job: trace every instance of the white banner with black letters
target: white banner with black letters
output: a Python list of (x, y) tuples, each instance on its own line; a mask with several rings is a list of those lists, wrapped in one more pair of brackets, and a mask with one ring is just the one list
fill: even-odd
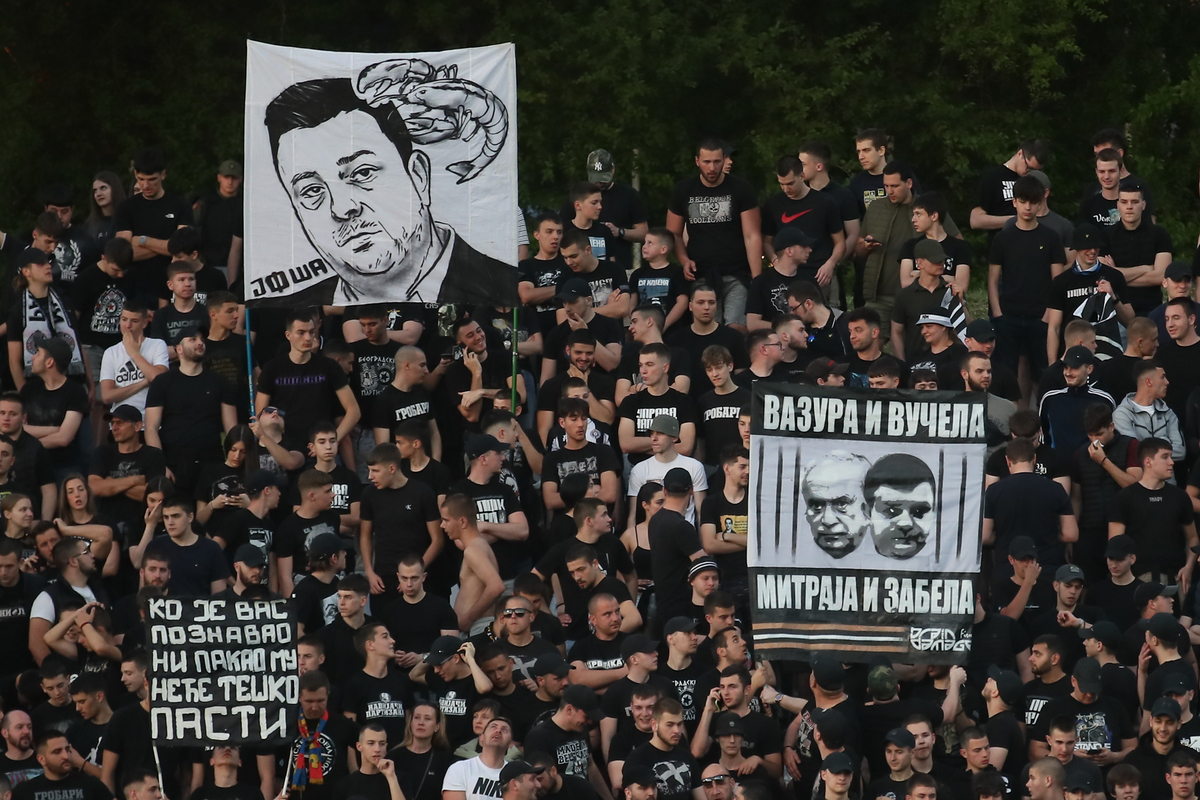
[(245, 297), (252, 305), (352, 305), (387, 302), (446, 303), (509, 306), (518, 304), (516, 289), (518, 233), (515, 45), (509, 44), (429, 53), (399, 54), (329, 52), (248, 42), (245, 130)]
[(247, 745), (279, 745), (288, 742), (294, 730), (299, 693), (295, 618), (286, 600), (232, 601), (214, 598), (158, 598), (149, 601), (146, 619), (150, 661), (149, 674), (152, 736), (156, 743), (180, 746)]
[(816, 650), (837, 652), (844, 661), (866, 661), (883, 653), (897, 662), (964, 663), (969, 652), (975, 589), (980, 563), (986, 408), (982, 394), (786, 385), (757, 382), (753, 398), (748, 560), (756, 647), (778, 657), (803, 659)]

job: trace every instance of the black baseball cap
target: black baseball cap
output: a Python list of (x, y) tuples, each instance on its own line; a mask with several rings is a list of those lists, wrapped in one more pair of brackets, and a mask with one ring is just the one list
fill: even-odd
[(1092, 779), (1087, 772), (1077, 770), (1072, 772), (1068, 772), (1064, 784), (1064, 789), (1069, 792), (1082, 792), (1093, 794), (1097, 791)]
[(1064, 564), (1058, 568), (1055, 574), (1054, 582), (1067, 583), (1076, 581), (1085, 582), (1085, 574), (1080, 566), (1073, 564)]
[(627, 660), (634, 655), (656, 652), (660, 643), (643, 634), (635, 633), (628, 636), (621, 645), (621, 653), (622, 659)]
[(1169, 642), (1177, 642), (1180, 637), (1180, 624), (1173, 615), (1165, 612), (1159, 612), (1147, 619), (1143, 618), (1136, 623), (1143, 630), (1147, 630), (1157, 638)]
[(565, 688), (562, 695), (562, 701), (578, 709), (584, 710), (591, 721), (599, 721), (605, 717), (605, 713), (601, 707), (597, 695), (593, 689), (583, 685), (575, 684)]
[(1136, 553), (1136, 545), (1133, 537), (1126, 534), (1122, 534), (1108, 539), (1105, 551), (1106, 559), (1121, 560), (1131, 555)]
[(1004, 703), (1011, 707), (1015, 707), (1020, 704), (1024, 697), (1024, 686), (1019, 676), (1014, 671), (1002, 669), (997, 664), (992, 664), (988, 670), (988, 677), (995, 682), (1001, 699)]
[(314, 537), (307, 549), (308, 556), (311, 558), (324, 558), (331, 557), (337, 553), (346, 549), (340, 537), (336, 534), (331, 532), (325, 532)]
[(1152, 719), (1163, 715), (1170, 717), (1177, 722), (1181, 715), (1181, 709), (1180, 705), (1175, 699), (1168, 697), (1161, 697), (1154, 701), (1151, 710)]
[(129, 422), (143, 422), (143, 416), (140, 410), (134, 406), (129, 404), (122, 404), (113, 409), (106, 414), (106, 419), (111, 420), (117, 419)]
[(240, 562), (250, 567), (261, 567), (267, 565), (267, 557), (259, 548), (252, 544), (243, 544), (237, 548), (233, 559), (234, 563)]
[(791, 246), (799, 246), (808, 248), (812, 248), (816, 243), (815, 239), (799, 229), (795, 227), (788, 226), (781, 229), (774, 235), (771, 243), (773, 248), (777, 253)]
[(675, 633), (682, 632), (686, 632), (690, 633), (696, 630), (698, 623), (694, 620), (685, 616), (676, 616), (668, 620), (665, 624), (663, 630), (663, 635), (668, 636)]
[(976, 319), (969, 323), (965, 329), (965, 336), (976, 341), (983, 343), (994, 341), (996, 337), (995, 329), (991, 322), (985, 319)]
[(691, 474), (688, 470), (680, 467), (674, 467), (667, 472), (663, 480), (663, 487), (665, 492), (669, 494), (683, 494), (693, 489), (693, 482)]
[(444, 635), (438, 637), (432, 644), (424, 659), (426, 663), (433, 667), (439, 666), (452, 657), (464, 643), (458, 636)]
[(734, 712), (727, 711), (722, 713), (716, 718), (712, 734), (715, 737), (727, 735), (745, 735), (745, 729), (740, 716)]
[(591, 288), (587, 282), (580, 278), (571, 278), (564, 282), (562, 286), (556, 294), (556, 298), (561, 301), (570, 302), (576, 301), (582, 298), (592, 296)]
[(193, 323), (184, 326), (176, 331), (171, 341), (172, 346), (180, 344), (183, 340), (199, 336), (202, 337), (207, 336), (208, 326), (197, 323)]
[(885, 741), (895, 745), (899, 747), (911, 749), (915, 747), (915, 738), (911, 732), (902, 727), (891, 729), (885, 736)]
[(1110, 651), (1118, 647), (1122, 637), (1120, 630), (1114, 623), (1105, 620), (1097, 622), (1090, 628), (1079, 628), (1078, 635), (1081, 640), (1096, 639)]
[(468, 459), (473, 460), (488, 452), (505, 452), (511, 449), (509, 445), (501, 442), (491, 434), (481, 433), (468, 438), (464, 450)]
[(839, 363), (828, 357), (817, 357), (806, 367), (805, 371), (808, 376), (814, 380), (826, 380), (831, 374), (843, 375), (847, 375), (850, 366), (846, 363)]
[(845, 671), (839, 660), (830, 654), (818, 652), (812, 655), (810, 662), (812, 674), (818, 686), (827, 690), (837, 690), (845, 685)]
[(653, 770), (650, 766), (636, 763), (626, 760), (622, 769), (622, 779), (623, 787), (638, 786), (646, 787), (657, 786), (657, 779)]
[(1166, 586), (1161, 583), (1152, 581), (1151, 582), (1141, 583), (1135, 590), (1135, 606), (1140, 609), (1152, 600), (1160, 596), (1173, 597), (1177, 595), (1179, 588), (1177, 585)]
[(556, 653), (548, 653), (538, 656), (530, 672), (531, 676), (538, 677), (552, 674), (560, 678), (565, 678), (574, 667), (565, 661), (561, 654)]
[(821, 763), (821, 770), (836, 774), (840, 774), (850, 772), (854, 772), (854, 764), (849, 755), (841, 751), (837, 751), (829, 754)]
[(1094, 365), (1095, 361), (1095, 356), (1089, 348), (1081, 345), (1076, 345), (1067, 349), (1064, 355), (1063, 360), (1064, 365), (1071, 368), (1078, 368), (1085, 365)]
[(1037, 548), (1035, 543), (1031, 537), (1021, 535), (1013, 538), (1009, 544), (1008, 555), (1015, 560), (1037, 559)]
[(534, 766), (523, 760), (514, 760), (505, 764), (500, 771), (499, 781), (502, 788), (510, 781), (527, 774), (542, 774), (545, 770), (545, 766)]
[(1072, 675), (1078, 685), (1080, 691), (1087, 694), (1100, 695), (1102, 687), (1102, 671), (1101, 666), (1095, 658), (1089, 657), (1083, 657), (1076, 663)]
[(1173, 261), (1167, 266), (1164, 276), (1167, 279), (1175, 281), (1191, 281), (1194, 277), (1191, 266), (1188, 262), (1182, 261)]
[(288, 485), (285, 477), (269, 470), (259, 469), (251, 473), (245, 481), (245, 487), (247, 494), (252, 496), (260, 494), (267, 488), (272, 486), (282, 489)]
[(1182, 695), (1194, 689), (1180, 672), (1170, 672), (1165, 676), (1161, 686), (1162, 690), (1163, 696)]

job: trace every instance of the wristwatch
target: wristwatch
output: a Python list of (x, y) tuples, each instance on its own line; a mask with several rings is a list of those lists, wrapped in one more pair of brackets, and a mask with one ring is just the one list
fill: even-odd
[(147, 242), (147, 236), (141, 235), (138, 239), (138, 244), (141, 246), (145, 246)]

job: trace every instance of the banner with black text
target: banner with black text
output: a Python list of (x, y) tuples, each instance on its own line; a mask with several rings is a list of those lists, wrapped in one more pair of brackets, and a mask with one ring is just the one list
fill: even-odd
[(755, 382), (753, 398), (748, 559), (755, 646), (775, 657), (804, 659), (817, 650), (834, 652), (845, 661), (867, 661), (880, 653), (902, 663), (964, 663), (969, 654), (976, 582), (980, 564), (982, 495), (984, 479), (986, 406), (983, 394), (840, 388)]
[(150, 662), (149, 674), (152, 737), (156, 744), (199, 747), (223, 744), (276, 746), (287, 743), (294, 732), (299, 692), (295, 618), (286, 600), (229, 600), (212, 598), (158, 598), (149, 601), (146, 620)]

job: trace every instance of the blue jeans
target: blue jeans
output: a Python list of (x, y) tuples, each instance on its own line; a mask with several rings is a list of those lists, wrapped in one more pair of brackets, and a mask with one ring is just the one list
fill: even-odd
[(995, 357), (999, 362), (1016, 373), (1021, 355), (1025, 355), (1028, 360), (1031, 381), (1036, 384), (1047, 365), (1046, 345), (1048, 325), (1039, 318), (1020, 317), (1007, 314), (992, 320), (996, 333), (996, 344)]

